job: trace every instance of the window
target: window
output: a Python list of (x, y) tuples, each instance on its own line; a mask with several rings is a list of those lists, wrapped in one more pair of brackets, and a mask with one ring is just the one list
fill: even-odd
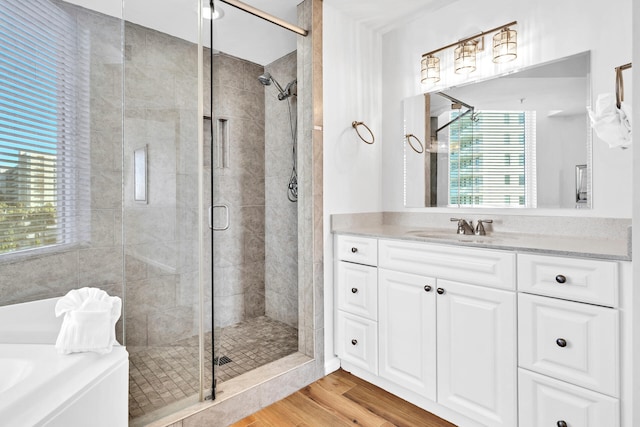
[[(517, 207), (536, 207), (535, 146), (535, 111), (477, 111), (463, 116), (449, 128), (450, 147), (449, 164), (449, 204), (454, 205), (468, 206)], [(449, 119), (454, 119), (461, 113), (454, 111)]]
[(48, 246), (74, 243), (86, 239), (88, 232), (87, 210), (89, 193), (88, 172), (88, 49), (73, 17), (47, 0), (3, 0), (0, 4), (0, 254), (4, 254)]

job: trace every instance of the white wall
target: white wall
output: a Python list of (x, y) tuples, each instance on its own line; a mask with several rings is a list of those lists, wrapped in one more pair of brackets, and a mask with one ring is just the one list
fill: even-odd
[[(381, 176), (381, 154), (384, 141), (382, 137), (381, 92), (382, 81), (380, 77), (381, 61), (381, 37), (368, 30), (324, 1), (323, 6), (323, 92), (324, 112), (323, 120), (324, 172), (324, 199), (325, 321), (325, 346), (327, 359), (333, 356), (333, 241), (330, 232), (330, 214), (348, 213), (380, 211), (382, 207)], [(369, 145), (360, 140), (351, 125), (352, 121), (361, 121), (368, 125), (376, 137), (374, 144)], [(364, 137), (369, 138), (366, 130), (360, 130)]]
[[(633, 367), (630, 381), (636, 392), (640, 383), (640, 363), (636, 363), (640, 358), (640, 328), (636, 326), (640, 324), (640, 292), (636, 291), (637, 287), (633, 285), (633, 294), (625, 297), (630, 299), (634, 311), (633, 316), (630, 320), (632, 325), (636, 325), (633, 329), (632, 341), (629, 346), (632, 352), (632, 359), (635, 363)], [(625, 73), (631, 73), (634, 79), (640, 79), (640, 42), (633, 45), (633, 60), (635, 67)], [(636, 185), (633, 189), (633, 223), (640, 219), (640, 186)], [(634, 101), (633, 106), (634, 115), (633, 120), (635, 124), (640, 123), (640, 85), (636, 85), (634, 89), (633, 96)], [(636, 40), (640, 40), (640, 7), (637, 3), (633, 10), (633, 36)], [(636, 420), (640, 411), (640, 393), (634, 392), (631, 409), (625, 409), (624, 415), (632, 411)], [(640, 247), (640, 227), (634, 226), (632, 230), (632, 245), (636, 248)], [(640, 262), (636, 258), (633, 262), (633, 277), (637, 278), (640, 277)], [(636, 148), (632, 153), (636, 165), (640, 165), (640, 151)], [(635, 168), (633, 175), (635, 183), (640, 182), (640, 168)]]
[[(402, 167), (402, 99), (429, 90), (420, 84), (420, 59), (422, 54), (462, 38), (514, 20), (518, 20), (519, 58), (501, 68), (492, 64), (490, 58), (485, 58), (491, 65), (469, 75), (469, 80), (492, 75), (510, 68), (527, 66), (590, 50), (592, 55), (592, 95), (594, 100), (600, 92), (613, 92), (615, 80), (614, 67), (631, 61), (631, 0), (615, 0), (600, 2), (538, 0), (534, 2), (515, 2), (508, 0), (488, 0), (480, 1), (463, 0), (421, 17), (386, 34), (382, 37), (382, 76), (383, 80), (382, 105), (383, 209), (390, 211), (418, 211), (422, 209), (404, 209), (402, 201), (403, 188)], [(632, 150), (609, 149), (594, 136), (593, 149), (593, 169), (594, 173), (593, 210), (558, 210), (517, 212), (554, 215), (575, 215), (613, 217), (631, 217)], [(441, 60), (444, 85), (460, 82), (461, 78), (452, 78), (453, 72), (445, 69), (449, 60), (445, 55)], [(626, 95), (630, 101), (631, 79), (625, 81)], [(491, 43), (490, 36), (485, 38), (485, 43)], [(325, 108), (332, 107), (325, 103)]]

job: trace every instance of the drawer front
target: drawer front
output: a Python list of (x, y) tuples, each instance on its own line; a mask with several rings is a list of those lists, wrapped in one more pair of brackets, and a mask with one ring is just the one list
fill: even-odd
[(619, 397), (619, 334), (618, 311), (614, 309), (524, 294), (518, 294), (519, 319), (518, 323), (519, 341), (519, 366), (615, 397)]
[(338, 311), (337, 319), (336, 342), (336, 354), (343, 360), (377, 375), (378, 373), (378, 357), (377, 322), (372, 321), (361, 317)]
[(385, 240), (379, 240), (379, 266), (387, 269), (423, 275), (467, 283), (503, 289), (515, 289), (515, 254), (503, 251), (484, 249), (476, 249), (456, 246)]
[(362, 316), (372, 320), (377, 320), (377, 268), (371, 266), (356, 264), (345, 262), (337, 262), (337, 303), (338, 309), (354, 314)]
[(567, 426), (582, 426), (595, 427), (599, 426), (616, 427), (620, 426), (619, 415), (619, 401), (611, 397), (524, 370), (519, 369), (519, 427), (556, 427), (563, 420)]
[(618, 307), (618, 266), (617, 262), (586, 259), (567, 258), (524, 254), (518, 254), (518, 286), (520, 291), (614, 307)]
[(378, 239), (346, 235), (336, 235), (336, 256), (339, 260), (375, 266), (377, 264), (378, 255), (377, 246), (377, 240)]

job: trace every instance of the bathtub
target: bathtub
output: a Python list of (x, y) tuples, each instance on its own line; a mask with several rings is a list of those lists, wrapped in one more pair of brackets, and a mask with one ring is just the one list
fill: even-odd
[(23, 427), (27, 426), (72, 427), (79, 426), (111, 427), (128, 426), (128, 354), (123, 346), (116, 346), (111, 353), (103, 355), (92, 353), (79, 353), (68, 355), (58, 355), (54, 346), (61, 321), (52, 314), (57, 298), (10, 306), (0, 307), (0, 425)]

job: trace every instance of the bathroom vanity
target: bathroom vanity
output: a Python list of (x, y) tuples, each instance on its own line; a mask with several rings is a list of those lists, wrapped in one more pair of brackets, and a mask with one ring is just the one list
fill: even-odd
[(494, 233), (488, 236), (457, 235), (454, 229), (423, 229), (394, 225), (378, 225), (371, 227), (334, 227), (335, 285), (335, 350), (342, 368), (460, 426), (540, 427), (545, 426), (632, 426), (625, 418), (626, 399), (630, 396), (630, 385), (623, 381), (631, 361), (624, 343), (630, 327), (625, 323), (630, 309), (621, 297), (630, 285), (631, 265), (627, 242), (610, 239), (574, 239), (540, 235), (533, 237)]

